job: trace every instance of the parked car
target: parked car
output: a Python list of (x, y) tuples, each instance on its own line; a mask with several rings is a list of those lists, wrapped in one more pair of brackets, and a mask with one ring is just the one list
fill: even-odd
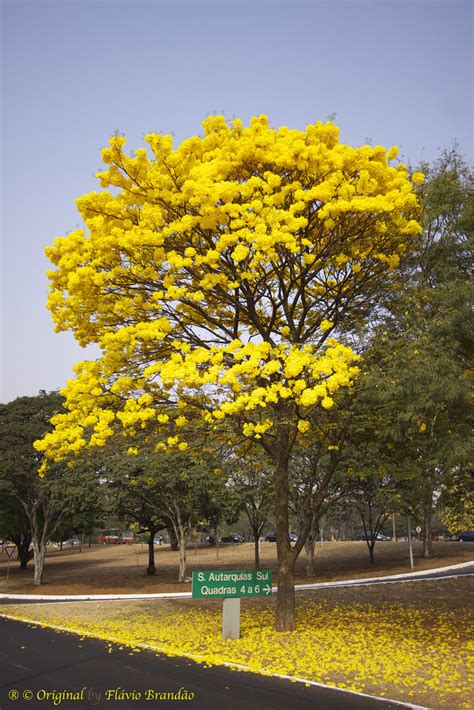
[(222, 537), (221, 540), (222, 543), (241, 543), (245, 542), (245, 538), (242, 535), (238, 534), (231, 533), (231, 534)]
[[(390, 541), (391, 538), (381, 533), (377, 533), (375, 537), (376, 542), (377, 541)], [(371, 539), (371, 535), (368, 533), (360, 533), (356, 536), (355, 540), (364, 540)]]
[[(268, 542), (276, 542), (276, 532), (271, 532), (266, 534), (265, 540)], [(298, 535), (291, 533), (290, 532), (289, 537), (290, 542), (296, 542), (298, 539)]]
[(474, 542), (474, 531), (462, 531), (458, 536), (458, 541), (463, 542)]

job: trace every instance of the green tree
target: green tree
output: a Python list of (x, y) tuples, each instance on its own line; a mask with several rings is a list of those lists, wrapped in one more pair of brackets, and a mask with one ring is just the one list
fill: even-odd
[(474, 530), (474, 486), (472, 469), (469, 465), (468, 467), (460, 467), (452, 474), (450, 482), (443, 490), (439, 501), (441, 513), (441, 521), (448, 529), (452, 533), (458, 534), (464, 530)]
[(2, 429), (2, 438), (0, 444), (0, 477), (2, 488), (8, 492), (10, 506), (15, 502), (19, 519), (23, 519), (23, 511), (29, 523), (34, 554), (34, 585), (41, 585), (47, 543), (67, 518), (76, 515), (83, 515), (97, 503), (97, 491), (90, 488), (95, 476), (80, 468), (81, 476), (75, 477), (64, 462), (51, 465), (47, 478), (41, 478), (38, 473), (43, 457), (34, 448), (32, 443), (52, 428), (50, 420), (53, 415), (62, 409), (62, 398), (57, 392), (41, 392), (38, 396), (18, 398), (7, 404), (0, 405), (0, 422)]
[(366, 355), (367, 388), (373, 395), (373, 406), (390, 424), (382, 435), (383, 426), (378, 427), (379, 434), (392, 440), (392, 454), (412, 491), (411, 495), (420, 501), (423, 519), (424, 556), (431, 556), (431, 518), (440, 493), (460, 467), (465, 468), (472, 459), (472, 404), (470, 379), (472, 363), (472, 251), (474, 196), (472, 172), (456, 151), (444, 152), (432, 166), (423, 166), (428, 178), (419, 193), (423, 209), (423, 234), (418, 246), (404, 263), (403, 278), (391, 300), (389, 309), (376, 331)]
[(262, 452), (253, 445), (245, 447), (241, 450), (237, 449), (235, 458), (228, 466), (232, 488), (240, 499), (251, 529), (254, 543), (254, 557), (255, 569), (260, 569), (260, 541), (262, 533), (268, 521), (272, 516), (275, 507), (273, 479), (273, 472), (269, 466), (266, 458), (262, 458)]
[(306, 572), (308, 576), (314, 573), (314, 560), (315, 542), (321, 519), (340, 496), (341, 486), (338, 475), (340, 464), (353, 416), (353, 397), (350, 393), (338, 394), (334, 397), (335, 403), (331, 409), (311, 417), (308, 429), (304, 432), (290, 459), (289, 476), (290, 497), (289, 506), (298, 522), (299, 530), (298, 540), (292, 549), (292, 555), (296, 561), (304, 547), (306, 555)]
[(349, 491), (348, 498), (360, 516), (369, 553), (371, 565), (375, 563), (374, 552), (375, 545), (384, 525), (393, 511), (396, 498), (396, 492), (394, 484), (384, 467), (379, 465), (372, 467), (364, 466), (357, 473), (352, 471), (347, 480)]
[(157, 452), (146, 443), (146, 433), (140, 435), (140, 451), (134, 455), (127, 456), (113, 439), (108, 446), (110, 453), (105, 456), (107, 463), (102, 472), (108, 483), (112, 507), (115, 513), (139, 524), (141, 530), (148, 531), (149, 560), (147, 574), (155, 574), (153, 539), (156, 533), (164, 528), (171, 530), (178, 544), (179, 556), (178, 581), (186, 581), (187, 540), (192, 530), (199, 525), (207, 524), (217, 527), (222, 516), (229, 515), (229, 502), (231, 491), (226, 486), (225, 480), (215, 458), (202, 449), (192, 456), (192, 450), (170, 453)]
[(147, 574), (152, 575), (156, 573), (154, 542), (156, 534), (171, 525), (168, 520), (164, 518), (159, 506), (159, 502), (155, 500), (156, 487), (147, 484), (148, 474), (145, 474), (138, 461), (136, 466), (130, 467), (130, 473), (123, 472), (122, 476), (118, 477), (114, 474), (114, 480), (109, 480), (113, 509), (121, 520), (125, 520), (130, 523), (138, 525), (138, 533), (148, 533), (148, 564), (146, 570)]
[(0, 538), (4, 540), (11, 540), (17, 546), (17, 554), (21, 569), (26, 569), (28, 563), (32, 556), (30, 549), (31, 543), (31, 532), (30, 523), (25, 511), (19, 502), (16, 496), (11, 493), (13, 487), (10, 481), (0, 471)]

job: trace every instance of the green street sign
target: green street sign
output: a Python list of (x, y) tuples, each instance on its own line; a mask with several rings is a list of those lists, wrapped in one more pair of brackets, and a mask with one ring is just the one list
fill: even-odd
[(270, 596), (272, 592), (272, 570), (213, 570), (211, 571), (198, 571), (192, 573), (192, 598), (234, 598), (252, 596)]

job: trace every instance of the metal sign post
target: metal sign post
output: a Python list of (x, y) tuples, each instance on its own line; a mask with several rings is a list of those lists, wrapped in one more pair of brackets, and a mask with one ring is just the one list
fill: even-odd
[(224, 640), (231, 639), (236, 639), (240, 638), (240, 597), (236, 598), (224, 598), (223, 603), (222, 628), (222, 637)]
[(213, 570), (211, 571), (200, 571), (192, 573), (192, 599), (223, 598), (222, 639), (236, 639), (240, 637), (240, 598), (252, 596), (271, 596), (272, 590), (272, 570)]
[(8, 558), (7, 563), (7, 568), (6, 583), (5, 587), (8, 588), (9, 576), (10, 564), (10, 560), (16, 548), (16, 545), (6, 545), (4, 546), (4, 550), (6, 553)]

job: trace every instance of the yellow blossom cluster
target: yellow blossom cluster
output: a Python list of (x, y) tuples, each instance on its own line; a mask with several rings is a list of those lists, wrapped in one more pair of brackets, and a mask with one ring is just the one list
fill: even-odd
[[(52, 264), (48, 305), (58, 330), (71, 330), (80, 344), (98, 343), (103, 354), (95, 364), (81, 364), (75, 379), (65, 389), (67, 413), (56, 419), (56, 430), (37, 446), (53, 458), (87, 444), (101, 445), (111, 432), (113, 419), (129, 430), (157, 421), (164, 395), (189, 404), (199, 391), (207, 398), (208, 421), (215, 423), (224, 417), (267, 410), (246, 420), (246, 435), (260, 436), (271, 428), (271, 409), (283, 400), (303, 409), (317, 405), (330, 409), (337, 388), (349, 385), (355, 372), (353, 354), (332, 337), (343, 320), (374, 299), (420, 231), (414, 186), (422, 180), (421, 174), (410, 175), (403, 164), (392, 165), (398, 151), (380, 146), (351, 147), (339, 141), (339, 130), (332, 122), (311, 124), (303, 131), (286, 128), (273, 129), (264, 115), (253, 118), (246, 128), (239, 119), (228, 122), (220, 115), (204, 120), (204, 135), (191, 137), (175, 148), (171, 136), (155, 134), (146, 135), (148, 150), (140, 149), (130, 156), (125, 153), (126, 138), (115, 135), (101, 154), (106, 168), (98, 174), (102, 191), (85, 195), (76, 201), (86, 227), (58, 239), (45, 251)], [(175, 442), (174, 421), (168, 436)]]
[[(186, 427), (187, 417), (175, 410), (171, 415), (154, 406), (155, 400), (151, 392), (162, 399), (164, 391), (177, 392), (182, 398), (181, 411), (185, 401), (190, 402), (212, 384), (220, 394), (214, 398), (212, 407), (203, 410), (204, 419), (211, 424), (236, 415), (257, 414), (253, 421), (246, 421), (243, 426), (243, 436), (259, 438), (273, 427), (272, 406), (289, 400), (300, 408), (301, 418), (296, 422), (299, 433), (306, 433), (311, 426), (305, 418), (317, 404), (328, 410), (335, 404), (332, 396), (341, 387), (349, 386), (358, 369), (354, 362), (358, 359), (353, 351), (333, 338), (328, 338), (322, 351), (316, 352), (312, 344), (301, 347), (281, 343), (273, 349), (268, 342), (243, 344), (238, 338), (225, 347), (178, 349), (164, 362), (158, 361), (144, 369), (138, 382), (131, 377), (120, 376), (110, 386), (109, 379), (101, 374), (102, 360), (76, 365), (76, 376), (62, 392), (69, 410), (52, 418), (55, 428), (34, 445), (50, 458), (59, 458), (78, 451), (87, 445), (102, 446), (113, 433), (112, 422), (117, 419), (133, 436), (137, 427), (154, 426), (159, 450), (176, 446), (183, 451), (187, 445), (178, 434), (168, 436), (169, 427), (160, 425), (174, 424), (174, 430)], [(133, 396), (140, 387), (148, 389), (146, 394)], [(154, 391), (154, 380), (158, 377), (160, 384)], [(119, 391), (123, 397), (115, 399), (112, 394)], [(135, 454), (137, 449), (130, 448), (128, 453)]]

